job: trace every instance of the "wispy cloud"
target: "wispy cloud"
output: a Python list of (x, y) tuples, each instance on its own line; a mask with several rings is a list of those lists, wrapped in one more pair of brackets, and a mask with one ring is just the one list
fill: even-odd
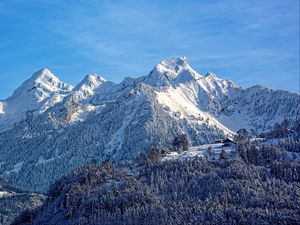
[[(228, 74), (233, 79), (242, 80), (239, 74), (245, 74), (255, 70), (252, 80), (260, 82), (265, 74), (279, 74), (286, 76), (290, 74), (290, 78), (297, 82), (299, 70), (299, 21), (299, 0), (283, 1), (279, 0), (271, 1), (263, 0), (245, 1), (241, 0), (225, 1), (203, 0), (173, 1), (169, 0), (159, 1), (110, 1), (100, 0), (82, 1), (36, 0), (23, 1), (19, 0), (2, 0), (0, 4), (0, 15), (9, 20), (14, 29), (4, 26), (8, 35), (5, 40), (1, 39), (0, 50), (4, 52), (10, 49), (19, 49), (11, 56), (16, 58), (25, 55), (31, 55), (31, 60), (25, 56), (26, 66), (37, 67), (45, 64), (56, 67), (61, 74), (74, 73), (73, 77), (65, 75), (69, 79), (89, 70), (104, 73), (108, 78), (118, 82), (126, 75), (144, 75), (157, 63), (164, 58), (176, 55), (185, 55), (190, 58), (194, 67), (202, 72), (209, 70), (216, 70), (221, 74)], [(72, 71), (69, 66), (76, 63)], [(278, 87), (283, 79), (279, 78)], [(245, 80), (245, 85), (252, 83)], [(291, 86), (290, 90), (296, 90)]]

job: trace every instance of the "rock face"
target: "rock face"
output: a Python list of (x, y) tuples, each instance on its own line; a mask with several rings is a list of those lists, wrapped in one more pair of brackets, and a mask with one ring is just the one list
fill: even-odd
[[(186, 57), (176, 57), (160, 62), (148, 75), (137, 78), (125, 78), (120, 84), (115, 84), (94, 74), (86, 76), (83, 81), (74, 88), (61, 82), (47, 70), (39, 71), (14, 92), (13, 96), (0, 103), (0, 123), (2, 127), (0, 135), (0, 176), (8, 180), (18, 187), (33, 191), (45, 191), (52, 182), (76, 167), (94, 159), (101, 161), (105, 160), (118, 161), (130, 160), (146, 152), (152, 146), (167, 146), (180, 134), (185, 133), (192, 144), (208, 143), (225, 136), (230, 136), (240, 128), (246, 128), (254, 133), (268, 130), (275, 123), (285, 119), (294, 120), (299, 116), (299, 95), (279, 90), (272, 90), (260, 86), (256, 86), (244, 89), (231, 81), (218, 78), (215, 74), (211, 73), (202, 76), (191, 68)], [(22, 113), (10, 114), (14, 105), (11, 99), (23, 97), (17, 93), (30, 93), (33, 91), (29, 102), (25, 97)]]

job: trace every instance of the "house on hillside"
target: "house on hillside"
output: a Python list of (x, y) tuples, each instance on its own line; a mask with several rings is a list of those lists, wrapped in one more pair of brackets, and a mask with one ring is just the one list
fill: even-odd
[(223, 146), (221, 147), (231, 147), (235, 145), (236, 144), (232, 139), (228, 138), (227, 138), (225, 139), (224, 139), (222, 143), (223, 143)]
[(230, 147), (235, 145), (236, 144), (232, 139), (228, 138), (224, 139), (222, 139), (214, 141), (215, 144), (223, 144), (222, 148), (223, 147)]

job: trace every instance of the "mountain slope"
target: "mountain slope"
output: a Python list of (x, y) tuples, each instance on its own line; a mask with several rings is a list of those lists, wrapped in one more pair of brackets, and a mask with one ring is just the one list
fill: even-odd
[(295, 120), (300, 115), (298, 106), (299, 95), (283, 91), (275, 91), (261, 87), (243, 88), (230, 81), (221, 79), (212, 73), (202, 76), (191, 68), (186, 57), (177, 57), (161, 61), (148, 75), (138, 78), (126, 78), (119, 84), (115, 84), (95, 75), (89, 75), (71, 91), (67, 90), (66, 96), (60, 101), (46, 108), (40, 113), (27, 113), (25, 118), (18, 123), (11, 129), (0, 133), (0, 176), (8, 180), (18, 187), (34, 191), (45, 191), (54, 180), (70, 171), (75, 167), (95, 159), (99, 161), (107, 160), (116, 161), (130, 160), (146, 152), (151, 147), (169, 147), (176, 136), (186, 133), (192, 145), (208, 143), (226, 136), (231, 136), (240, 128), (244, 127), (255, 132), (265, 131), (276, 122), (280, 122), (284, 119)]
[(225, 106), (220, 114), (219, 119), (225, 126), (235, 131), (242, 127), (243, 127), (254, 133), (263, 132), (272, 128), (275, 123), (279, 123), (286, 119), (292, 122), (300, 118), (300, 97), (296, 94), (281, 90), (274, 90), (258, 85), (251, 87), (244, 90), (236, 97), (229, 100), (225, 103)]

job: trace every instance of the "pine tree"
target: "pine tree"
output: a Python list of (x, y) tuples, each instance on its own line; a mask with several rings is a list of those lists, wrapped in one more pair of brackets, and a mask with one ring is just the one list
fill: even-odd
[(206, 152), (207, 157), (209, 157), (213, 156), (213, 152), (214, 154), (213, 149), (211, 146), (209, 146), (206, 151), (205, 154)]
[(178, 152), (187, 151), (188, 151), (188, 150), (191, 145), (188, 138), (186, 134), (182, 134), (179, 136), (174, 138), (173, 142), (172, 143), (174, 150)]
[(191, 144), (190, 143), (188, 138), (186, 134), (182, 134), (181, 137), (182, 141), (182, 145), (183, 151), (188, 151), (189, 148)]
[(222, 148), (220, 155), (220, 159), (225, 160), (228, 158), (227, 155), (226, 151), (223, 149)]
[(149, 152), (149, 159), (151, 163), (157, 163), (159, 162), (161, 157), (159, 156), (161, 156), (160, 153), (160, 149), (154, 147), (150, 149)]

